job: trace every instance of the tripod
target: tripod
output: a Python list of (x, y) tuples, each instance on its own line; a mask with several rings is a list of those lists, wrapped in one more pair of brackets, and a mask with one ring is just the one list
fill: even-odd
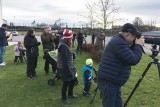
[(97, 94), (98, 88), (97, 86), (94, 91), (94, 95), (91, 101), (90, 100), (90, 104), (92, 104)]
[(154, 61), (149, 62), (145, 70), (144, 71), (135, 85), (132, 91), (124, 104), (123, 107), (126, 107), (132, 96), (136, 90), (143, 79), (145, 75), (151, 66), (152, 64), (156, 64), (158, 68), (159, 76), (160, 79), (160, 61), (156, 58), (154, 58), (158, 55), (159, 51), (156, 50), (157, 45), (156, 47), (156, 45), (151, 46), (154, 48), (150, 51), (152, 51), (152, 55), (151, 56), (153, 60)]
[[(94, 95), (91, 101), (90, 100), (90, 104), (92, 104), (97, 94), (98, 88), (97, 86), (94, 91)], [(93, 67), (93, 69), (95, 73), (96, 77), (93, 79), (96, 84), (97, 82), (97, 72)]]

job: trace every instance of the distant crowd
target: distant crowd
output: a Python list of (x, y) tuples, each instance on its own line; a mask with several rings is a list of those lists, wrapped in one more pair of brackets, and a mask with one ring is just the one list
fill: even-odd
[[(21, 42), (23, 41), (18, 41), (14, 48), (14, 56), (15, 54), (14, 63), (17, 64), (26, 62), (26, 72), (27, 76), (26, 76), (28, 80), (32, 80), (37, 78), (37, 71), (36, 71), (39, 53), (39, 48), (38, 48), (42, 43), (43, 49), (43, 54), (44, 52), (43, 59), (45, 60), (44, 67), (44, 71), (46, 75), (48, 75), (50, 66), (48, 65), (51, 65), (52, 70), (55, 75), (55, 79), (61, 79), (63, 82), (61, 93), (62, 97), (62, 102), (65, 104), (71, 104), (71, 102), (67, 99), (70, 98), (78, 98), (78, 96), (74, 95), (73, 92), (74, 85), (78, 84), (77, 71), (74, 65), (75, 60), (76, 58), (76, 54), (80, 54), (81, 56), (82, 52), (83, 44), (87, 43), (86, 39), (86, 35), (82, 29), (77, 32), (72, 31), (68, 29), (63, 29), (56, 33), (52, 31), (51, 27), (50, 26), (46, 26), (43, 31), (41, 35), (41, 42), (38, 42), (38, 41), (35, 36), (36, 33), (34, 29), (29, 29), (26, 33), (24, 37), (24, 43)], [(5, 66), (7, 65), (3, 58), (6, 50), (6, 46), (8, 46), (8, 41), (12, 40), (12, 34), (7, 31), (7, 25), (5, 24), (4, 23), (0, 29), (0, 66)], [(86, 58), (86, 63), (84, 66), (83, 70), (83, 74), (84, 88), (82, 92), (84, 96), (90, 96), (90, 90), (92, 78), (92, 71), (93, 61), (91, 58), (87, 59)], [(105, 39), (105, 35), (104, 32), (94, 32), (92, 35), (92, 44), (96, 47), (102, 48), (103, 46), (103, 40)], [(58, 53), (56, 53), (56, 58), (52, 58), (50, 54), (49, 53), (53, 51)], [(72, 52), (71, 48), (75, 48), (76, 45), (76, 53)], [(68, 88), (68, 96), (67, 98), (66, 92)]]

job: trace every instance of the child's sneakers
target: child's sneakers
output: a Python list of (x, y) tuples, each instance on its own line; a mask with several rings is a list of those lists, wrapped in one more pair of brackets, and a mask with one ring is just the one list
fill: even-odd
[(84, 96), (88, 97), (92, 94), (86, 92), (83, 90), (82, 89), (83, 95)]
[(0, 66), (6, 66), (6, 63), (4, 62), (2, 63), (0, 63)]
[(71, 105), (71, 102), (70, 101), (66, 99), (67, 100), (62, 100), (62, 103), (65, 105)]
[(68, 96), (69, 100), (71, 98), (78, 98), (78, 96), (74, 95), (70, 96)]
[(89, 96), (93, 94), (90, 93), (87, 93)]
[(32, 78), (31, 77), (27, 77), (28, 80), (32, 80)]

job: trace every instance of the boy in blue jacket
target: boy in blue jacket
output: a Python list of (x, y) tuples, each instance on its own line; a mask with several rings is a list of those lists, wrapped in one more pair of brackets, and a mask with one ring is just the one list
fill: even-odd
[(88, 96), (92, 94), (89, 93), (92, 81), (92, 69), (93, 63), (92, 59), (87, 59), (86, 62), (86, 64), (83, 68), (83, 77), (84, 85), (83, 94), (84, 96)]

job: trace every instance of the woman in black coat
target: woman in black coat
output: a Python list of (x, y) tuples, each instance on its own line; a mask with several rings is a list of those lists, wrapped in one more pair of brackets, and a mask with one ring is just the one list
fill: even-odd
[(58, 70), (61, 75), (63, 83), (61, 92), (62, 98), (62, 102), (67, 105), (72, 103), (67, 99), (67, 88), (68, 90), (68, 98), (77, 98), (77, 96), (73, 95), (73, 90), (75, 82), (75, 73), (76, 73), (74, 69), (73, 54), (72, 49), (71, 51), (72, 39), (73, 34), (71, 30), (67, 29), (65, 29), (63, 33), (63, 37), (61, 41), (60, 42), (58, 50), (57, 64)]
[(36, 70), (35, 70), (36, 68), (38, 59), (39, 51), (38, 47), (41, 43), (37, 41), (36, 37), (35, 36), (35, 30), (33, 29), (29, 29), (25, 36), (24, 41), (24, 45), (26, 49), (27, 63), (27, 79), (29, 79), (29, 80), (33, 78), (37, 77), (36, 74)]

